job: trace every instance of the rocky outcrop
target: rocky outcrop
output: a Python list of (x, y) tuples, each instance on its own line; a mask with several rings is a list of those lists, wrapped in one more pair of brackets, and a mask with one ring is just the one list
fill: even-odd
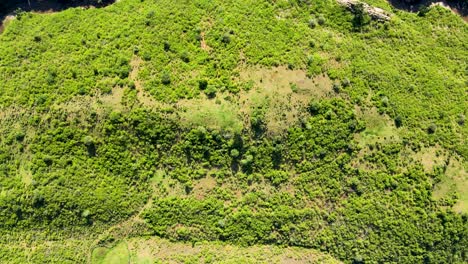
[(354, 12), (355, 11), (357, 6), (361, 4), (362, 4), (363, 7), (365, 12), (371, 17), (378, 20), (389, 21), (391, 18), (389, 14), (384, 10), (380, 8), (374, 7), (362, 2), (355, 0), (337, 0), (339, 4), (344, 6)]

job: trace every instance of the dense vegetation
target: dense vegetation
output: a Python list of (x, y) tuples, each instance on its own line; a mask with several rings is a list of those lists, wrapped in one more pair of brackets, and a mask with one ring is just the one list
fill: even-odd
[[(367, 1), (393, 14), (390, 22), (374, 21), (364, 13), (354, 14), (331, 1), (177, 1), (123, 0), (103, 9), (70, 9), (59, 13), (43, 15), (20, 12), (0, 36), (0, 237), (0, 262), (86, 262), (94, 248), (116, 245), (129, 237), (156, 236), (174, 241), (195, 243), (218, 242), (242, 246), (267, 245), (294, 246), (319, 250), (347, 263), (462, 263), (468, 261), (468, 225), (466, 187), (467, 144), (468, 26), (459, 17), (440, 7), (434, 7), (417, 14), (394, 11), (385, 1)], [(255, 79), (255, 74), (264, 70), (279, 80), (302, 71), (308, 78), (302, 82), (291, 82), (285, 97), (292, 102), (277, 114), (289, 127), (273, 130), (269, 114), (279, 103), (269, 79)], [(54, 255), (48, 249), (25, 252), (24, 247), (55, 241), (64, 245), (54, 246)], [(322, 95), (306, 94), (308, 80), (328, 89)], [(254, 98), (253, 92), (263, 87), (269, 91)], [(297, 110), (297, 116), (288, 117), (287, 110)], [(294, 96), (306, 103), (292, 104)], [(250, 81), (245, 78), (245, 72), (253, 73)], [(206, 117), (203, 106), (211, 108)], [(457, 183), (447, 187), (449, 178)]]

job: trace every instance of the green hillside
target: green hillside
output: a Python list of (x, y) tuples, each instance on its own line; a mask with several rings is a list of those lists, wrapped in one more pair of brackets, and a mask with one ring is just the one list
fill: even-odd
[(468, 25), (458, 15), (438, 5), (413, 14), (397, 10), (384, 0), (367, 1), (372, 7), (380, 7), (391, 17), (389, 21), (374, 19), (359, 6), (351, 10), (332, 0), (122, 0), (103, 8), (73, 8), (54, 13), (17, 12), (16, 17), (8, 20), (0, 37), (0, 255), (0, 263), (321, 263), (468, 263), (468, 126), (465, 121), (468, 110)]

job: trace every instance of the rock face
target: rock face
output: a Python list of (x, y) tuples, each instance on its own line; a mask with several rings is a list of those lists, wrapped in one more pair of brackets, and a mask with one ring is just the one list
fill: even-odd
[(374, 19), (386, 21), (388, 21), (391, 19), (390, 15), (383, 10), (383, 9), (371, 6), (365, 3), (355, 0), (337, 0), (339, 4), (344, 6), (353, 11), (357, 5), (362, 4), (366, 13), (367, 13)]

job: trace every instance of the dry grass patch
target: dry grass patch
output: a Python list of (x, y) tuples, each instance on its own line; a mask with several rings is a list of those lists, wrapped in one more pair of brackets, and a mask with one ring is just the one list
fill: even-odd
[(104, 106), (109, 107), (113, 109), (117, 109), (121, 110), (123, 107), (122, 103), (122, 99), (124, 94), (124, 89), (120, 87), (114, 87), (111, 93), (102, 95), (97, 99), (100, 100)]
[(387, 143), (400, 142), (399, 132), (391, 119), (386, 115), (381, 115), (375, 107), (363, 108), (355, 106), (355, 111), (357, 118), (365, 123), (365, 129), (363, 132), (355, 134), (354, 138), (361, 148), (361, 149), (356, 158), (352, 163), (354, 167), (367, 171), (376, 169), (374, 164), (363, 161), (363, 157), (371, 152), (370, 146), (379, 143)]
[(230, 245), (206, 242), (194, 244), (184, 243), (175, 243), (159, 238), (133, 238), (127, 240), (128, 248), (131, 249), (131, 256), (130, 263), (148, 263), (148, 261), (160, 263), (260, 263), (341, 263), (326, 254), (311, 249), (297, 248), (283, 248), (272, 246), (263, 246), (241, 247)]
[(399, 142), (400, 140), (398, 130), (395, 125), (393, 121), (387, 115), (383, 115), (379, 114), (377, 108), (373, 107), (367, 109), (356, 107), (355, 109), (358, 119), (365, 121), (366, 128), (363, 132), (355, 135), (355, 138), (361, 147), (364, 147), (370, 144), (389, 142)]
[(205, 177), (197, 181), (196, 182), (191, 192), (191, 195), (197, 199), (204, 199), (207, 194), (217, 186), (217, 182), (215, 178), (208, 176)]
[(418, 161), (420, 161), (423, 166), (424, 170), (427, 172), (432, 172), (435, 166), (443, 166), (446, 160), (447, 160), (448, 154), (442, 147), (438, 146), (424, 148), (413, 156)]
[(144, 105), (145, 106), (150, 108), (159, 107), (163, 106), (163, 104), (159, 102), (156, 101), (149, 93), (145, 91), (142, 83), (138, 76), (141, 65), (144, 63), (142, 59), (141, 58), (137, 56), (133, 56), (130, 62), (132, 69), (129, 75), (130, 80), (134, 83), (137, 94), (138, 101)]
[(177, 103), (176, 107), (179, 111), (180, 121), (189, 127), (193, 127), (202, 126), (213, 129), (230, 130), (240, 132), (242, 128), (242, 119), (239, 113), (239, 107), (234, 103), (224, 99), (211, 99), (204, 97), (198, 99), (182, 100)]
[(253, 84), (253, 88), (248, 91), (242, 91), (239, 96), (239, 100), (240, 110), (243, 116), (249, 120), (256, 108), (265, 108), (265, 118), (268, 134), (280, 134), (285, 131), (288, 127), (297, 123), (300, 118), (306, 114), (305, 107), (313, 98), (318, 99), (334, 96), (332, 89), (332, 81), (325, 75), (319, 75), (312, 79), (307, 76), (305, 71), (301, 70), (292, 70), (281, 66), (269, 69), (260, 67), (246, 68), (240, 69), (239, 74), (239, 81)]
[(437, 199), (441, 199), (445, 197), (450, 196), (454, 193), (458, 194), (458, 199), (453, 208), (454, 211), (462, 213), (468, 213), (468, 176), (467, 169), (468, 163), (453, 157), (449, 159), (447, 168), (445, 174), (440, 183), (435, 186), (433, 196)]

